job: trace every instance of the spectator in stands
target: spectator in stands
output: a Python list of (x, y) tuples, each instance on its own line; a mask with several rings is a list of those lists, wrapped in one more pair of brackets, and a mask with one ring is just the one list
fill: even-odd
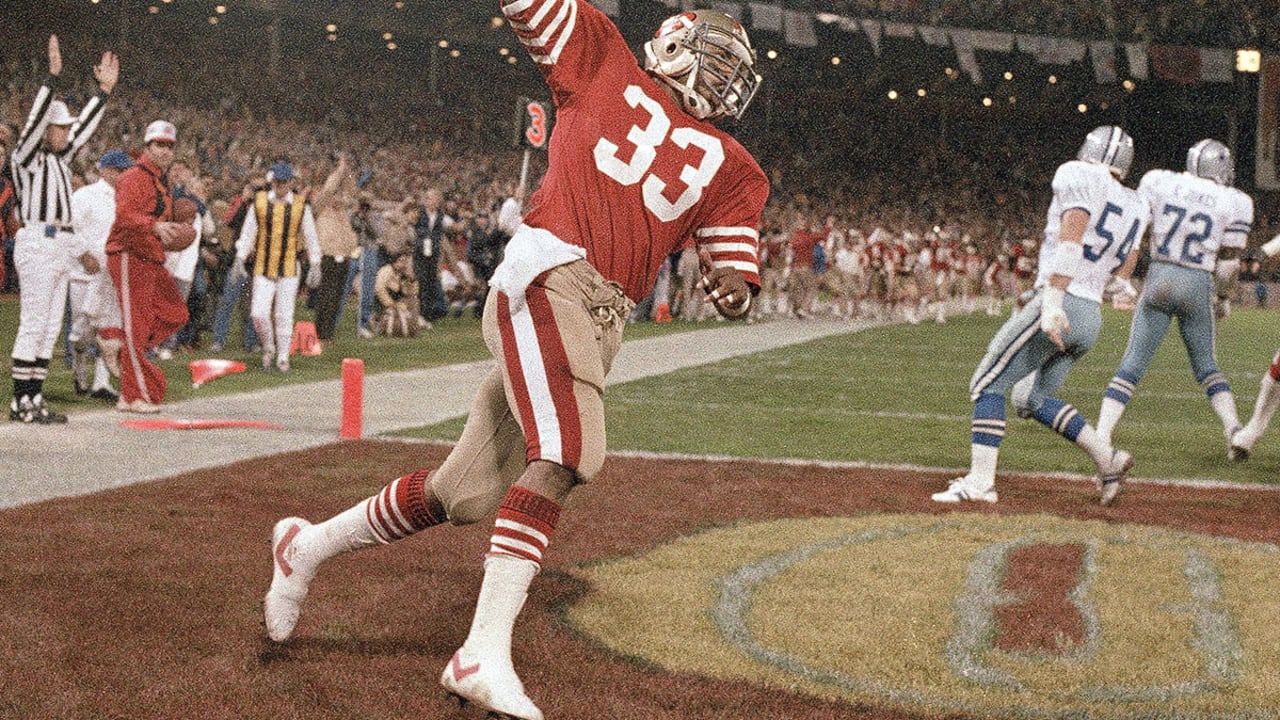
[[(17, 292), (17, 274), (13, 265), (14, 238), (19, 224), (17, 199), (7, 162), (4, 162), (0, 174), (0, 245), (3, 249), (3, 261), (0, 265), (0, 292)], [(0, 158), (8, 159), (8, 153), (13, 144), (14, 132), (9, 123), (0, 123)]]
[(374, 319), (380, 335), (396, 337), (413, 337), (417, 335), (418, 327), (417, 319), (419, 315), (417, 306), (418, 284), (413, 270), (412, 259), (408, 253), (402, 253), (378, 271), (375, 286), (378, 309)]
[(447, 315), (448, 307), (440, 277), (440, 265), (443, 253), (442, 245), (445, 233), (454, 227), (454, 218), (445, 213), (443, 191), (433, 187), (424, 193), (414, 221), (415, 239), (414, 268), (419, 284), (419, 308), (422, 327), (428, 327), (430, 323)]
[[(213, 335), (209, 350), (214, 353), (221, 352), (227, 343), (231, 322), (242, 295), (246, 289), (252, 291), (247, 274), (233, 272), (236, 261), (236, 244), (255, 195), (268, 185), (263, 181), (246, 183), (228, 205), (223, 217), (223, 223), (229, 230), (219, 253), (220, 270), (224, 279), (223, 289), (215, 312), (212, 331)], [(249, 312), (244, 310), (242, 345), (247, 352), (256, 353), (262, 348)], [(247, 308), (252, 303), (247, 300), (243, 305)]]
[(315, 212), (316, 231), (321, 249), (320, 282), (314, 296), (317, 338), (324, 344), (332, 341), (343, 309), (345, 296), (357, 269), (357, 263), (352, 259), (361, 243), (352, 222), (352, 211), (356, 208), (355, 183), (345, 154), (339, 154), (336, 165), (320, 190), (313, 195), (312, 202)]
[[(196, 294), (196, 304), (202, 309), (206, 290), (203, 275), (203, 269), (200, 265), (204, 226), (202, 215), (208, 213), (202, 199), (192, 192), (194, 174), (189, 163), (183, 159), (175, 159), (169, 169), (167, 175), (173, 200), (184, 198), (194, 201), (197, 207), (196, 217), (189, 221), (197, 231), (197, 241), (179, 252), (166, 252), (165, 266), (174, 279), (180, 295), (188, 308), (188, 324), (199, 322), (199, 313), (192, 313), (192, 296), (198, 281), (200, 286)], [(167, 360), (172, 358), (180, 343), (181, 328), (160, 345), (156, 352), (159, 359)]]
[(375, 288), (377, 275), (383, 264), (383, 257), (381, 241), (382, 227), (381, 214), (374, 211), (370, 200), (366, 197), (361, 197), (352, 219), (352, 225), (359, 243), (359, 308), (357, 318), (357, 335), (362, 338), (373, 337), (374, 318), (376, 307)]

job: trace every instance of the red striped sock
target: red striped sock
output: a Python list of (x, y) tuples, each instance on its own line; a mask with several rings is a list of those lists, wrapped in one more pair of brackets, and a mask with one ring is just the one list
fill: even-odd
[(432, 471), (420, 470), (392, 481), (380, 492), (365, 501), (366, 520), (376, 536), (384, 544), (398, 540), (443, 522), (447, 518), (434, 516), (426, 502), (425, 487)]
[(489, 551), (489, 555), (502, 555), (529, 560), (540, 565), (551, 534), (558, 521), (561, 506), (555, 502), (520, 486), (512, 486), (499, 507)]

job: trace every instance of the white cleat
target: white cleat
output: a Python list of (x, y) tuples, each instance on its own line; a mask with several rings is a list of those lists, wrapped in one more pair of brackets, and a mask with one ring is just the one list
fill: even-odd
[(1123, 450), (1113, 450), (1109, 466), (1105, 471), (1100, 470), (1097, 480), (1097, 486), (1100, 491), (1100, 503), (1104, 506), (1108, 506), (1113, 503), (1123, 487), (1134, 462), (1131, 454)]
[(307, 594), (310, 581), (314, 578), (315, 568), (299, 562), (298, 545), (294, 542), (300, 531), (310, 526), (309, 522), (300, 518), (291, 517), (280, 520), (274, 527), (272, 541), (273, 576), (271, 585), (264, 599), (264, 618), (268, 635), (272, 641), (282, 642), (291, 637), (300, 613), (300, 607)]
[(969, 478), (965, 476), (952, 481), (946, 490), (931, 495), (931, 499), (936, 502), (955, 503), (966, 501), (994, 503), (998, 502), (998, 494), (992, 486), (982, 489), (977, 488)]
[(1228, 440), (1228, 459), (1232, 462), (1242, 462), (1249, 459), (1252, 445), (1256, 440), (1256, 436), (1245, 427), (1238, 426), (1231, 431)]
[(464, 646), (457, 651), (442, 673), (441, 683), (448, 695), (462, 706), (473, 704), (489, 713), (488, 717), (503, 720), (543, 720), (543, 714), (526, 695), (522, 684), (509, 661), (483, 660), (477, 657)]

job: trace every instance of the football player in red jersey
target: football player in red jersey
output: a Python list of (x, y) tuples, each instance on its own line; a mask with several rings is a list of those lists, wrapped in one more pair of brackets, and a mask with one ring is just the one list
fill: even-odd
[(643, 69), (612, 22), (586, 0), (509, 0), (501, 9), (550, 86), (557, 109), (546, 173), (491, 280), (483, 322), (484, 338), (498, 362), (480, 389), (459, 442), (440, 468), (405, 475), (350, 509), (316, 526), (296, 517), (279, 521), (273, 533), (274, 576), (263, 607), (271, 639), (288, 639), (318, 564), (338, 553), (389, 542), (441, 523), (467, 524), (498, 513), (470, 633), (440, 678), (448, 693), (502, 717), (542, 719), (514, 670), (511, 652), (513, 626), (572, 487), (590, 480), (601, 468), (606, 450), (602, 390), (630, 310), (653, 286), (661, 262), (691, 239), (698, 246), (706, 299), (726, 318), (746, 317), (758, 288), (758, 226), (769, 189), (767, 178), (749, 152), (711, 121), (740, 118), (756, 91), (755, 54), (740, 23), (713, 9), (685, 12), (667, 19), (646, 46)]

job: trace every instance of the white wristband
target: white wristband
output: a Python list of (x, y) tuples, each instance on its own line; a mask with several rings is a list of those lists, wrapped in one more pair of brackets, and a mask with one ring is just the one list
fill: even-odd
[(1083, 248), (1082, 243), (1059, 241), (1055, 246), (1047, 259), (1048, 270), (1051, 275), (1060, 275), (1068, 277), (1074, 277), (1079, 262), (1083, 254)]
[(1062, 289), (1050, 285), (1046, 285), (1042, 291), (1042, 299), (1041, 304), (1042, 314), (1051, 311), (1062, 312), (1065, 293)]
[(1261, 246), (1262, 251), (1269, 257), (1274, 256), (1280, 252), (1280, 235), (1277, 235), (1265, 244)]

